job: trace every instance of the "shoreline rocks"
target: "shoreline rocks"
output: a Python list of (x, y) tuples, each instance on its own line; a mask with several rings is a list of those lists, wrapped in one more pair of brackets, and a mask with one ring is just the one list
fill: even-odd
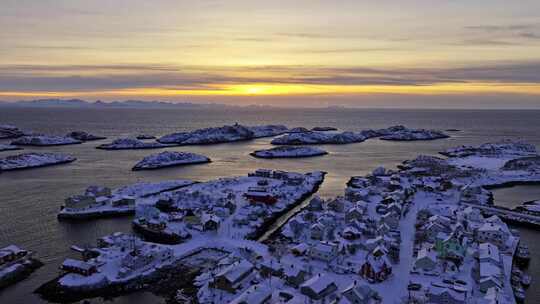
[(20, 137), (24, 135), (24, 132), (15, 126), (11, 125), (4, 124), (0, 124), (0, 139), (8, 139)]
[(74, 131), (67, 134), (66, 133), (66, 137), (74, 138), (74, 139), (85, 142), (87, 141), (91, 141), (100, 140), (106, 139), (106, 137), (98, 136), (88, 133), (84, 131)]
[(8, 156), (4, 158), (0, 158), (0, 171), (7, 171), (18, 170), (42, 167), (56, 165), (73, 162), (76, 158), (68, 155), (55, 153), (23, 153), (23, 154)]
[(221, 127), (217, 127), (201, 129), (189, 132), (182, 132), (174, 133), (163, 136), (156, 141), (166, 144), (183, 145), (202, 145), (224, 143), (242, 141), (265, 137), (269, 137), (279, 135), (288, 131), (287, 127), (279, 125), (246, 126), (238, 124), (233, 125), (226, 125)]
[(0, 152), (7, 151), (22, 150), (22, 148), (14, 145), (8, 144), (0, 144)]
[(276, 158), (296, 158), (309, 157), (320, 156), (328, 154), (328, 152), (322, 149), (314, 147), (298, 146), (281, 146), (263, 150), (258, 150), (249, 154), (258, 158), (265, 158), (269, 159)]
[(103, 144), (96, 147), (97, 149), (108, 150), (117, 150), (140, 149), (155, 149), (169, 147), (172, 145), (170, 145), (157, 142), (144, 142), (140, 140), (129, 138), (119, 138), (108, 144)]
[(29, 135), (27, 136), (23, 136), (16, 139), (11, 142), (12, 145), (33, 146), (55, 146), (77, 144), (81, 144), (82, 141), (69, 137), (58, 136), (40, 135)]
[(132, 168), (133, 171), (144, 170), (150, 170), (170, 167), (187, 165), (194, 164), (199, 164), (212, 162), (209, 158), (203, 155), (193, 153), (183, 152), (166, 151), (157, 154), (153, 154), (145, 157)]

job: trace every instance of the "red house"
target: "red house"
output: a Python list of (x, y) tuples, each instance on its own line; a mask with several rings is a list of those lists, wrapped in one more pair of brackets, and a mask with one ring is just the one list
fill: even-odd
[(247, 192), (244, 195), (247, 199), (254, 203), (259, 202), (265, 203), (268, 204), (273, 204), (277, 202), (277, 198), (270, 194), (266, 188), (264, 187), (249, 187)]

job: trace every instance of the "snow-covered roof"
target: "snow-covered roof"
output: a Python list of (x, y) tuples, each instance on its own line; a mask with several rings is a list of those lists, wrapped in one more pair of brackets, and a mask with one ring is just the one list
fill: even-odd
[(498, 247), (490, 243), (480, 243), (478, 251), (480, 261), (481, 260), (488, 259), (492, 260), (496, 262), (500, 262), (500, 253)]
[(502, 271), (500, 267), (490, 262), (480, 262), (479, 265), (479, 270), (480, 276), (481, 278), (492, 277), (499, 277), (502, 275)]
[(272, 290), (267, 285), (263, 284), (259, 284), (251, 286), (243, 292), (236, 298), (228, 304), (259, 304), (266, 303), (268, 299), (272, 294)]
[(301, 287), (305, 287), (310, 289), (314, 291), (314, 292), (318, 294), (325, 290), (327, 288), (332, 285), (335, 285), (335, 283), (331, 277), (332, 276), (324, 276), (319, 274), (309, 279), (301, 285)]
[(253, 268), (253, 265), (249, 262), (248, 261), (243, 259), (244, 260), (242, 260), (227, 267), (219, 273), (218, 272), (218, 276), (224, 276), (229, 282), (234, 283), (235, 283), (247, 273), (251, 272)]

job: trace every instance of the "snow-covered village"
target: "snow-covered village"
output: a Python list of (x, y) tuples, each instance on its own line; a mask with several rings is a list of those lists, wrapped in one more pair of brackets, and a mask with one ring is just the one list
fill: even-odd
[[(514, 224), (540, 227), (540, 215), (535, 200), (513, 210), (495, 206), (491, 189), (508, 185), (540, 182), (540, 156), (534, 146), (520, 141), (501, 141), (474, 146), (460, 146), (440, 151), (439, 156), (419, 155), (392, 168), (378, 167), (366, 175), (351, 176), (340, 196), (323, 198), (316, 194), (328, 173), (323, 171), (295, 172), (260, 167), (244, 176), (226, 177), (205, 181), (183, 179), (138, 183), (113, 189), (99, 185), (90, 185), (83, 192), (66, 197), (57, 216), (67, 224), (113, 217), (131, 216), (132, 232), (117, 232), (99, 237), (91, 244), (72, 243), (71, 250), (75, 253), (60, 264), (60, 276), (42, 284), (36, 291), (43, 299), (54, 302), (73, 302), (100, 297), (112, 297), (148, 289), (173, 303), (442, 303), (469, 304), (523, 303), (532, 277), (522, 270), (529, 264), (530, 253)], [(365, 130), (348, 136), (335, 130), (313, 132), (301, 127), (289, 132), (283, 127), (244, 127), (236, 125), (184, 133), (181, 143), (178, 134), (159, 139), (145, 138), (147, 147), (244, 140), (238, 134), (249, 134), (248, 138), (271, 136), (294, 136), (293, 146), (280, 146), (286, 143), (278, 137), (278, 147), (255, 153), (269, 153), (256, 156), (293, 158), (308, 157), (327, 151), (295, 144), (315, 144), (314, 140), (341, 144), (349, 143), (338, 138), (397, 140), (430, 140), (449, 137), (440, 131), (412, 130), (400, 126), (375, 131)], [(0, 250), (0, 287), (26, 278), (42, 264), (32, 253), (13, 244)], [(69, 157), (43, 153), (32, 156), (25, 153), (0, 160), (0, 168), (7, 171), (76, 161)], [(146, 157), (135, 167), (158, 168), (210, 161), (208, 157), (191, 153), (164, 152)]]

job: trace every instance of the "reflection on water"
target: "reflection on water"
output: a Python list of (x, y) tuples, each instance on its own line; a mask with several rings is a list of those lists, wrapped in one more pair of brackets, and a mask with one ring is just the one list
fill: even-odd
[[(462, 144), (478, 144), (488, 141), (519, 137), (539, 146), (540, 111), (448, 111), (426, 110), (296, 110), (271, 109), (212, 110), (64, 109), (30, 109), (0, 108), (0, 123), (11, 123), (25, 129), (52, 134), (64, 134), (70, 131), (82, 130), (112, 138), (142, 133), (156, 135), (239, 122), (245, 124), (285, 124), (291, 127), (335, 126), (343, 130), (356, 130), (387, 127), (393, 124), (402, 124), (412, 127), (444, 129), (456, 128), (464, 131), (452, 133), (453, 137), (446, 140), (418, 142), (390, 142), (374, 139), (358, 144), (321, 146), (331, 154), (321, 157), (302, 159), (269, 160), (254, 158), (248, 155), (252, 151), (271, 147), (269, 138), (237, 143), (194, 147), (175, 147), (166, 150), (195, 152), (209, 156), (214, 161), (209, 164), (151, 171), (132, 172), (130, 168), (147, 154), (162, 150), (104, 151), (93, 148), (107, 140), (78, 145), (43, 148), (29, 148), (25, 151), (47, 151), (68, 153), (78, 157), (77, 161), (68, 165), (0, 174), (0, 246), (14, 243), (37, 252), (46, 265), (26, 280), (0, 292), (0, 303), (33, 303), (39, 301), (32, 293), (40, 284), (58, 275), (58, 266), (65, 257), (73, 255), (69, 248), (72, 244), (83, 245), (93, 243), (97, 237), (117, 231), (131, 231), (129, 217), (79, 223), (57, 222), (56, 214), (65, 197), (82, 192), (88, 186), (93, 184), (116, 187), (140, 181), (157, 181), (166, 179), (183, 178), (204, 181), (220, 177), (244, 175), (258, 168), (270, 168), (303, 172), (318, 170), (329, 172), (318, 194), (324, 197), (341, 195), (350, 176), (365, 174), (380, 165), (391, 169), (404, 160), (413, 158), (420, 154), (435, 154), (443, 149)], [(147, 293), (114, 300), (119, 303), (137, 303), (156, 302)], [(530, 289), (540, 290), (540, 275)], [(540, 254), (530, 243), (533, 254)], [(1, 152), (0, 156), (9, 155), (14, 152)], [(508, 201), (515, 201), (510, 192)], [(531, 231), (531, 237), (539, 235)]]

